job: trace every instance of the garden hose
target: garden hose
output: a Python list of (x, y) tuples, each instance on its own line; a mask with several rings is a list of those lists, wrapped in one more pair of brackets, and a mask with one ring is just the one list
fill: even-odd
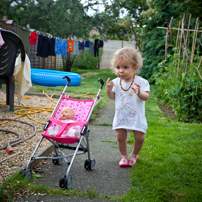
[[(52, 105), (52, 103), (51, 103), (49, 107), (32, 107), (26, 106), (22, 103), (21, 102), (21, 105), (17, 105), (14, 106), (16, 107), (20, 107), (22, 108), (22, 106), (20, 106), (23, 105), (24, 108), (23, 109), (16, 110), (14, 113), (18, 115), (20, 115), (12, 119), (16, 119), (23, 116), (27, 116), (30, 119), (36, 122), (44, 125), (46, 124), (45, 122), (41, 122), (29, 116), (31, 114), (41, 113), (50, 112), (50, 114), (53, 110)], [(52, 94), (50, 98), (46, 93), (43, 92), (43, 94), (47, 97), (53, 102), (56, 103), (52, 98), (52, 97), (57, 94)], [(9, 120), (1, 123), (0, 124), (0, 125), (5, 123), (9, 121)], [(2, 101), (0, 102), (4, 102), (6, 101)], [(15, 103), (17, 103), (16, 101)]]
[(15, 140), (9, 141), (7, 144), (7, 146), (1, 147), (0, 146), (0, 150), (3, 149), (7, 149), (7, 151), (9, 154), (13, 153), (13, 151), (12, 146), (13, 146), (29, 139), (33, 137), (36, 133), (36, 127), (33, 125), (29, 123), (23, 121), (11, 119), (0, 119), (0, 121), (6, 121), (4, 120), (11, 121), (16, 121), (21, 123), (26, 124), (32, 127), (33, 127), (34, 131), (30, 136), (26, 138), (21, 140), (21, 136), (17, 133), (13, 131), (2, 129), (0, 129), (0, 131), (3, 131), (7, 133), (12, 133), (18, 136), (19, 137)]
[[(15, 119), (19, 118), (23, 116), (27, 116), (29, 119), (41, 124), (45, 125), (47, 123), (45, 122), (41, 122), (29, 116), (31, 114), (41, 113), (45, 113), (49, 112), (50, 113), (52, 112), (54, 108), (52, 108), (52, 102), (54, 102), (56, 104), (58, 103), (56, 102), (51, 98), (55, 95), (57, 95), (58, 94), (53, 94), (50, 96), (48, 96), (43, 90), (43, 94), (51, 101), (52, 101), (51, 103), (50, 101), (50, 106), (48, 107), (32, 107), (26, 106), (22, 103), (20, 103), (21, 105), (15, 105), (15, 107), (19, 107), (22, 108), (22, 106), (21, 106), (22, 104), (24, 108), (22, 109), (16, 110), (14, 113), (18, 115), (19, 115), (19, 116), (12, 118)], [(85, 93), (87, 94), (73, 96), (76, 97), (86, 97), (84, 98), (91, 97), (96, 97), (96, 95), (94, 95), (88, 96), (89, 93)], [(0, 123), (0, 125), (5, 123), (9, 121), (5, 121), (5, 122)], [(4, 101), (0, 101), (1, 102), (6, 102)], [(16, 100), (15, 103), (17, 103)], [(24, 112), (27, 111), (29, 112)]]
[[(6, 123), (10, 121), (16, 121), (25, 124), (29, 125), (34, 128), (34, 133), (30, 136), (27, 138), (21, 140), (21, 136), (17, 133), (13, 131), (2, 129), (0, 129), (0, 131), (3, 131), (7, 133), (12, 133), (19, 137), (15, 140), (9, 141), (7, 144), (7, 146), (1, 147), (0, 146), (0, 150), (5, 149), (7, 149), (8, 154), (10, 154), (14, 152), (12, 146), (13, 146), (29, 139), (35, 135), (36, 133), (36, 127), (33, 125), (29, 123), (23, 121), (17, 120), (15, 119), (22, 117), (22, 116), (26, 116), (30, 119), (38, 123), (45, 125), (47, 123), (45, 122), (41, 122), (29, 116), (31, 114), (52, 112), (54, 108), (52, 108), (52, 102), (49, 107), (32, 107), (26, 106), (22, 103), (20, 104), (22, 104), (24, 108), (22, 109), (16, 110), (14, 113), (18, 115), (20, 115), (10, 119), (0, 119), (2, 121), (0, 124), (1, 125)], [(43, 94), (53, 102), (56, 104), (58, 103), (51, 98), (55, 95), (58, 95), (56, 94), (52, 94), (50, 98), (43, 90)], [(96, 97), (96, 95), (94, 95), (88, 96), (89, 93), (85, 93), (87, 94), (74, 96), (75, 97)], [(15, 107), (23, 107), (20, 105), (15, 105)], [(3, 102), (7, 102), (5, 101), (0, 101), (0, 103)], [(16, 101), (13, 103), (17, 103)]]
[[(30, 119), (38, 123), (42, 124), (46, 124), (47, 123), (40, 122), (37, 120), (29, 116), (31, 114), (47, 112), (51, 112), (50, 113), (54, 110), (53, 109), (52, 107), (51, 109), (52, 103), (51, 103), (50, 107), (28, 107), (21, 103), (23, 105), (24, 109), (16, 110), (14, 113), (20, 116), (15, 117), (12, 119), (0, 119), (0, 120), (4, 122), (1, 122), (0, 125), (3, 124), (4, 124), (10, 121), (16, 121), (21, 123), (26, 124), (34, 128), (34, 133), (27, 138), (21, 140), (21, 136), (17, 133), (13, 131), (4, 129), (0, 129), (0, 131), (4, 131), (6, 133), (12, 133), (19, 137), (15, 140), (9, 141), (6, 146), (2, 147), (0, 147), (0, 150), (5, 149), (7, 150), (8, 154), (10, 154), (14, 152), (13, 148), (11, 147), (13, 146), (27, 140), (28, 139), (32, 138), (36, 133), (36, 127), (33, 125), (29, 123), (23, 121), (17, 120), (16, 119), (23, 116), (27, 116)], [(51, 98), (55, 95), (53, 94), (50, 98), (47, 94), (43, 93), (53, 102), (56, 102)], [(21, 106), (16, 106), (19, 107), (23, 107)], [(4, 100), (3, 102), (5, 102)]]

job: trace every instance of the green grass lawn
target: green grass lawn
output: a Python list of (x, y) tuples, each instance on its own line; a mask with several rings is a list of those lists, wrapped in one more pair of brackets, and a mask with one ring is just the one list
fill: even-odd
[[(199, 202), (202, 201), (202, 183), (201, 185), (202, 176), (202, 124), (192, 124), (177, 122), (164, 115), (159, 106), (153, 90), (154, 86), (151, 86), (150, 98), (146, 103), (146, 113), (148, 124), (148, 130), (146, 136), (145, 143), (139, 155), (138, 163), (130, 169), (131, 185), (130, 190), (126, 195), (119, 197), (114, 197), (111, 199), (115, 199), (129, 202), (140, 201), (150, 202), (157, 201), (166, 201), (170, 202), (175, 201)], [(105, 82), (109, 76), (112, 80), (116, 75), (111, 71), (107, 70), (90, 71), (99, 73), (82, 79), (81, 85), (76, 87), (69, 87), (68, 92), (75, 94), (82, 94), (88, 92), (92, 94), (96, 94), (100, 85), (97, 81), (98, 78), (102, 78)], [(101, 94), (104, 101), (108, 100), (106, 99), (105, 85)], [(134, 141), (132, 134), (128, 141), (131, 146), (131, 148)], [(12, 179), (12, 186), (20, 184)], [(85, 73), (85, 71), (79, 72), (81, 70), (75, 70), (72, 72)], [(44, 92), (49, 88), (43, 87)], [(60, 91), (65, 87), (58, 87)], [(63, 192), (58, 191), (58, 195)], [(32, 191), (36, 190), (32, 187)], [(76, 195), (79, 193), (73, 193)]]
[[(148, 130), (146, 136), (145, 143), (140, 153), (140, 157), (137, 164), (131, 169), (130, 175), (132, 184), (130, 190), (126, 196), (121, 197), (122, 200), (127, 201), (187, 201), (191, 202), (196, 201), (202, 201), (202, 133), (202, 124), (191, 124), (179, 122), (173, 122), (167, 117), (163, 113), (158, 106), (158, 102), (152, 90), (153, 86), (151, 87), (150, 99), (146, 103), (146, 113), (148, 124)], [(129, 140), (130, 144), (134, 141), (132, 135)]]

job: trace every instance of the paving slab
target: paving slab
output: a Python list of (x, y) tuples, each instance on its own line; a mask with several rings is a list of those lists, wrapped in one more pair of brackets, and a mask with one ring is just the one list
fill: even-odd
[[(98, 191), (103, 196), (107, 195), (114, 196), (121, 195), (125, 194), (129, 187), (129, 181), (130, 183), (129, 174), (129, 167), (124, 168), (120, 168), (118, 165), (119, 160), (119, 156), (117, 148), (113, 148), (111, 144), (107, 142), (94, 141), (94, 142), (90, 141), (91, 158), (95, 159), (96, 164), (95, 170), (89, 171), (84, 168), (84, 163), (87, 157), (87, 153), (85, 154), (76, 156), (76, 157), (72, 166), (69, 174), (72, 178), (72, 185), (71, 189), (83, 192), (90, 189), (94, 189)], [(39, 172), (42, 177), (39, 182), (37, 179), (37, 183), (42, 183), (53, 188), (59, 188), (59, 181), (61, 176), (65, 175), (68, 167), (64, 161), (61, 165), (55, 165), (50, 161), (40, 166)], [(63, 149), (64, 153), (67, 154), (70, 152)]]

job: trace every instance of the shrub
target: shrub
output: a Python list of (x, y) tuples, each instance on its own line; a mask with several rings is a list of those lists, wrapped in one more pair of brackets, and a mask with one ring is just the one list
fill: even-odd
[[(163, 103), (165, 105), (172, 108), (175, 112), (176, 116), (178, 117), (180, 121), (191, 122), (202, 122), (202, 81), (197, 73), (194, 68), (190, 64), (188, 68), (189, 70), (186, 77), (184, 73), (177, 75), (177, 60), (174, 56), (170, 56), (170, 60), (159, 63), (159, 67), (160, 71), (152, 76), (155, 81), (155, 91), (157, 96)], [(181, 67), (184, 68), (183, 64), (180, 64)]]
[(101, 60), (103, 50), (100, 47), (99, 52), (99, 57), (94, 57), (94, 54), (90, 54), (90, 52), (89, 48), (85, 48), (85, 52), (84, 52), (78, 56), (77, 56), (75, 60), (74, 67), (81, 69), (97, 69), (99, 64)]

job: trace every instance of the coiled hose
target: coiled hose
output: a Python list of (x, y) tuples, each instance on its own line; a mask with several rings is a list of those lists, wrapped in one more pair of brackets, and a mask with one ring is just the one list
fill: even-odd
[[(29, 116), (31, 114), (46, 112), (50, 112), (50, 114), (53, 110), (53, 108), (51, 108), (52, 104), (53, 103), (51, 103), (50, 107), (28, 107), (21, 103), (23, 105), (24, 108), (20, 110), (17, 110), (13, 113), (20, 115), (11, 119), (0, 119), (0, 121), (4, 121), (0, 123), (0, 125), (1, 125), (10, 121), (16, 121), (21, 123), (26, 124), (30, 126), (34, 129), (34, 132), (30, 136), (26, 138), (21, 140), (21, 136), (16, 132), (9, 130), (4, 129), (0, 129), (0, 131), (2, 131), (6, 133), (11, 133), (16, 135), (17, 137), (17, 139), (13, 140), (8, 142), (6, 146), (0, 147), (0, 150), (5, 149), (7, 149), (7, 151), (9, 154), (13, 153), (13, 151), (12, 146), (16, 146), (15, 145), (27, 140), (33, 137), (36, 133), (36, 127), (33, 125), (29, 123), (23, 121), (17, 120), (16, 119), (23, 116), (27, 116), (30, 119), (38, 123), (43, 124), (45, 125), (46, 123), (45, 122), (41, 122)], [(49, 98), (52, 102), (56, 103), (52, 98), (55, 94), (54, 94), (50, 97), (45, 93), (44, 92), (42, 93), (46, 95), (45, 96)], [(18, 107), (22, 107), (22, 106), (18, 106)]]
[(33, 127), (34, 131), (30, 136), (26, 138), (21, 140), (21, 136), (17, 133), (16, 132), (4, 129), (0, 129), (0, 131), (3, 131), (7, 133), (12, 133), (18, 136), (19, 137), (15, 140), (9, 141), (7, 144), (7, 146), (1, 147), (0, 146), (0, 150), (2, 149), (6, 149), (7, 147), (7, 151), (9, 154), (13, 152), (12, 146), (13, 146), (20, 143), (33, 137), (36, 133), (36, 127), (33, 125), (29, 123), (23, 121), (11, 119), (0, 119), (0, 121), (16, 121), (21, 123), (26, 124), (32, 127)]
[[(17, 133), (13, 131), (2, 129), (0, 129), (0, 131), (3, 131), (7, 133), (12, 133), (19, 137), (15, 140), (9, 141), (7, 144), (7, 146), (1, 147), (0, 146), (0, 150), (5, 149), (7, 149), (7, 151), (9, 154), (13, 152), (12, 146), (13, 146), (33, 137), (36, 133), (36, 127), (33, 125), (29, 123), (23, 121), (17, 120), (16, 119), (23, 116), (27, 116), (30, 119), (38, 123), (45, 125), (47, 123), (45, 122), (41, 122), (29, 116), (30, 114), (34, 114), (39, 113), (48, 112), (52, 113), (53, 109), (52, 106), (52, 102), (56, 104), (56, 102), (51, 98), (55, 95), (58, 95), (56, 94), (52, 94), (50, 98), (43, 90), (43, 93), (46, 97), (50, 99), (51, 103), (49, 107), (32, 107), (26, 106), (22, 103), (20, 104), (22, 104), (24, 108), (20, 110), (17, 110), (13, 113), (20, 115), (11, 119), (0, 119), (1, 121), (5, 121), (3, 122), (1, 122), (0, 125), (6, 123), (10, 121), (16, 121), (25, 124), (29, 125), (34, 128), (34, 133), (27, 138), (21, 140), (21, 136)], [(97, 95), (94, 95), (88, 96), (88, 93), (87, 93), (83, 95), (78, 95), (74, 97), (86, 97), (86, 98), (90, 97), (94, 97)], [(22, 107), (21, 105), (19, 106), (15, 106), (18, 107)], [(3, 102), (5, 102), (4, 100)], [(26, 112), (27, 111), (29, 112)]]

